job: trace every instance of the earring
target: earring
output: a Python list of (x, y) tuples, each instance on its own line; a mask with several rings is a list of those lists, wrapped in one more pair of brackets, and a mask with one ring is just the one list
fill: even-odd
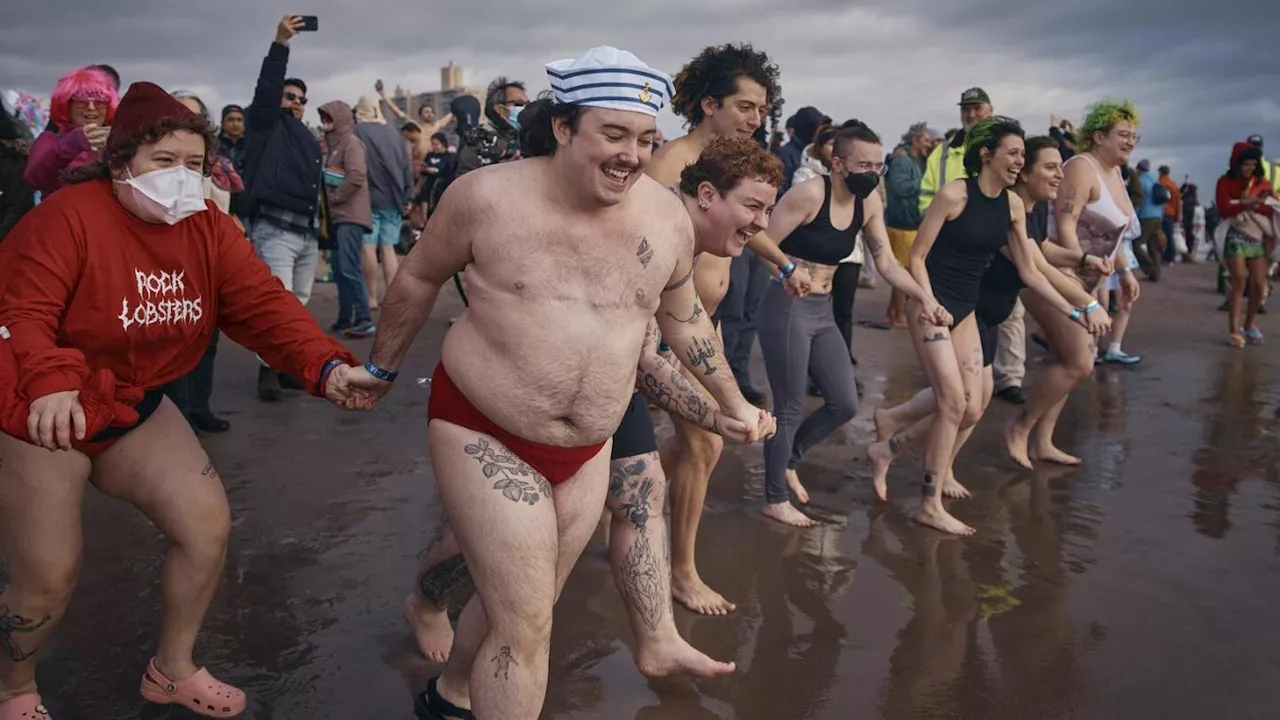
[(705, 211), (709, 209), (709, 203), (705, 201), (700, 201), (699, 206), (701, 210)]

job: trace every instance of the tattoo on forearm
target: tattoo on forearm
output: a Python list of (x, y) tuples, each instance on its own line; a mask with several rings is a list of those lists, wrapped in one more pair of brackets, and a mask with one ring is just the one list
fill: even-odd
[(654, 252), (645, 237), (641, 237), (639, 245), (637, 250), (636, 255), (642, 266), (647, 268), (654, 255)]
[(522, 460), (507, 450), (494, 449), (485, 438), (477, 438), (476, 443), (466, 445), (463, 451), (478, 461), (486, 478), (497, 478), (493, 488), (501, 491), (504, 496), (515, 503), (524, 502), (530, 505), (535, 505), (541, 497), (552, 498), (552, 490), (549, 482)]
[(689, 317), (682, 319), (675, 314), (669, 311), (664, 311), (665, 315), (681, 323), (687, 324), (691, 324), (703, 316), (704, 311), (700, 303), (695, 300), (693, 308)]
[(474, 592), (473, 581), (463, 555), (458, 554), (426, 569), (419, 578), (419, 589), (422, 597), (427, 604), (441, 611), (445, 610), (451, 605), (463, 606)]
[[(657, 406), (705, 429), (708, 418), (712, 416), (711, 406), (694, 387), (676, 368), (672, 367), (669, 372), (670, 383), (665, 382), (659, 376), (644, 369), (639, 369), (640, 391)], [(710, 431), (716, 432), (714, 422)]]
[(39, 648), (33, 648), (29, 651), (23, 651), (14, 635), (33, 634), (50, 621), (52, 616), (47, 615), (38, 620), (24, 617), (11, 612), (7, 605), (0, 605), (0, 642), (3, 646), (7, 658), (14, 663), (22, 662), (34, 656), (39, 652)]
[(690, 368), (703, 367), (705, 376), (714, 374), (717, 368), (713, 362), (717, 356), (715, 344), (710, 338), (694, 338), (692, 344), (687, 353)]
[(494, 675), (495, 678), (501, 675), (504, 680), (509, 679), (509, 671), (512, 665), (518, 666), (519, 664), (515, 659), (509, 646), (502, 646), (499, 650), (497, 655), (492, 658), (491, 662), (495, 663), (496, 667)]
[(693, 275), (694, 269), (694, 264), (692, 263), (683, 277), (676, 280), (664, 287), (664, 292), (672, 291), (681, 287), (689, 282)]

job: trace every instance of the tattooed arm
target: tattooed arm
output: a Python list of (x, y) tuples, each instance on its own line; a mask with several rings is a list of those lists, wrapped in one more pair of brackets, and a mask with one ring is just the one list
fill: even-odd
[[(1081, 248), (1077, 232), (1078, 223), (1083, 210), (1090, 200), (1097, 179), (1088, 159), (1065, 164), (1064, 177), (1057, 198), (1052, 207), (1056, 230), (1055, 242), (1070, 251), (1080, 252)], [(1099, 188), (1100, 193), (1106, 188)]]
[(701, 393), (681, 373), (678, 368), (660, 354), (659, 347), (661, 335), (656, 320), (650, 320), (637, 371), (637, 389), (658, 407), (710, 432), (719, 432), (716, 412)]

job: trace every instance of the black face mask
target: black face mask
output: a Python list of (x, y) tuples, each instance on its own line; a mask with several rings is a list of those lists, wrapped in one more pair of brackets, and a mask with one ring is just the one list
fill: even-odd
[(844, 177), (845, 183), (849, 191), (856, 197), (860, 199), (864, 199), (870, 195), (877, 187), (879, 183), (879, 175), (874, 172), (866, 172), (862, 173), (852, 173), (848, 174)]

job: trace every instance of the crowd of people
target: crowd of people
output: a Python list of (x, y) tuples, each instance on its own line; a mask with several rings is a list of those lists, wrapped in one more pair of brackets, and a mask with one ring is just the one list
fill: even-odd
[[(1232, 346), (1258, 343), (1277, 236), (1275, 171), (1256, 136), (1236, 144), (1208, 209), (1193, 184), (1143, 159), (1131, 165), (1142, 117), (1129, 101), (1098, 100), (1078, 126), (1055, 116), (1043, 136), (996, 112), (987, 91), (974, 86), (959, 96), (960, 128), (942, 134), (918, 122), (890, 149), (867, 123), (800, 107), (771, 138), (765, 123), (781, 102), (780, 71), (764, 52), (742, 43), (707, 47), (671, 77), (627, 51), (605, 46), (545, 66), (549, 91), (531, 99), (522, 81), (495, 79), (482, 102), (460, 97), (444, 119), (425, 106), (413, 120), (384, 96), (320, 104), (318, 129), (304, 124), (308, 85), (289, 73), (290, 46), (306, 23), (290, 14), (279, 23), (248, 106), (226, 105), (215, 118), (197, 95), (138, 80), (125, 93), (110, 65), (81, 67), (58, 80), (45, 119), (40, 102), (26, 93), (5, 94), (0, 237), (0, 519), (11, 579), (0, 598), (0, 720), (49, 716), (35, 685), (36, 656), (62, 617), (75, 585), (81, 548), (80, 503), (87, 484), (134, 504), (167, 536), (160, 643), (140, 682), (143, 698), (217, 718), (243, 713), (246, 695), (195, 664), (194, 645), (222, 569), (231, 525), (227, 497), (196, 435), (230, 428), (209, 409), (219, 333), (259, 354), (258, 397), (272, 402), (293, 386), (349, 410), (375, 410), (445, 287), (456, 286), (467, 306), (445, 336), (428, 403), (429, 449), (443, 515), (401, 609), (422, 653), (445, 668), (414, 701), (418, 718), (538, 718), (545, 697), (553, 608), (566, 579), (603, 515), (607, 524), (610, 566), (637, 640), (635, 662), (644, 675), (721, 676), (737, 668), (696, 651), (675, 629), (673, 601), (704, 615), (728, 615), (737, 607), (701, 580), (694, 558), (706, 490), (726, 443), (763, 444), (765, 518), (797, 529), (813, 526), (799, 463), (858, 413), (860, 393), (852, 336), (854, 299), (869, 271), (892, 288), (881, 329), (908, 333), (927, 382), (906, 404), (874, 409), (877, 441), (867, 448), (878, 499), (888, 500), (888, 468), (912, 448), (923, 452), (917, 523), (956, 536), (974, 532), (943, 501), (970, 495), (952, 468), (994, 396), (1026, 407), (1005, 433), (1009, 457), (1019, 465), (1081, 463), (1053, 440), (1066, 400), (1099, 363), (1138, 364), (1121, 346), (1141, 292), (1137, 271), (1156, 282), (1169, 264), (1212, 256), (1222, 264)], [(306, 309), (325, 252), (337, 288), (338, 314), (326, 332)], [(1051, 361), (1030, 390), (1024, 388), (1028, 315)], [(654, 118), (667, 106), (687, 125), (687, 135), (663, 143)], [(758, 339), (769, 392), (754, 385), (747, 364)], [(676, 432), (660, 448), (650, 408), (668, 414)], [(373, 349), (363, 363), (337, 338), (369, 338)]]

